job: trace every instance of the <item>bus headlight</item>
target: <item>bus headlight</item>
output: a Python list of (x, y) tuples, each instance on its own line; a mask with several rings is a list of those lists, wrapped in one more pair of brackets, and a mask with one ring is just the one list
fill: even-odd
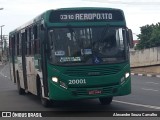
[(58, 82), (58, 78), (56, 77), (52, 77), (52, 81), (57, 83)]
[(127, 72), (125, 75), (125, 78), (128, 78), (130, 75), (131, 74)]

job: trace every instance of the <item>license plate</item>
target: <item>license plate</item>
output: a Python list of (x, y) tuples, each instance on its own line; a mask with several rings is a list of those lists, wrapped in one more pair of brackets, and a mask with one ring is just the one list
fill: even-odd
[(89, 95), (102, 94), (102, 90), (89, 90), (88, 93)]

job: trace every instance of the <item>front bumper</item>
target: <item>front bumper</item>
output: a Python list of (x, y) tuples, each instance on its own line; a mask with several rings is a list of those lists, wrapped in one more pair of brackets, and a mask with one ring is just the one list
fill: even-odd
[[(82, 88), (76, 87), (78, 88), (68, 88), (66, 89), (61, 87), (57, 85), (52, 82), (48, 85), (50, 85), (49, 88), (49, 98), (52, 100), (69, 100), (86, 99), (90, 99), (102, 97), (113, 96), (118, 96), (127, 95), (131, 93), (131, 81), (130, 77), (122, 84), (110, 86), (96, 87), (91, 87), (87, 88), (87, 87)], [(93, 94), (89, 94), (90, 91), (100, 91), (96, 93), (96, 92)]]

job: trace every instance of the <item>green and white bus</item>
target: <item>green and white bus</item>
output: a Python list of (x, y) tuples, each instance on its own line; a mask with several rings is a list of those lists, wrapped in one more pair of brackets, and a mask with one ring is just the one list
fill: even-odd
[(11, 78), (17, 85), (19, 94), (31, 93), (40, 97), (42, 103), (45, 107), (49, 106), (50, 102), (65, 100), (90, 99), (99, 98), (100, 104), (110, 104), (114, 96), (119, 96), (126, 95), (131, 93), (131, 79), (130, 72), (129, 49), (129, 44), (132, 39), (131, 31), (126, 27), (126, 23), (123, 11), (119, 9), (107, 8), (81, 7), (83, 8), (64, 8), (53, 10), (49, 10), (34, 18), (34, 19), (9, 33), (10, 64)]

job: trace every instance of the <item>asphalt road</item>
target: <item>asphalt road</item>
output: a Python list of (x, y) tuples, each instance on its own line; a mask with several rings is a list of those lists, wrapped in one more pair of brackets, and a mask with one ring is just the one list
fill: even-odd
[(18, 95), (17, 89), (15, 84), (10, 80), (9, 68), (9, 64), (4, 66), (0, 66), (0, 111), (51, 111), (56, 113), (58, 111), (62, 111), (60, 112), (61, 114), (59, 115), (65, 114), (65, 112), (69, 112), (70, 116), (72, 116), (72, 112), (74, 111), (74, 115), (76, 111), (76, 116), (98, 116), (102, 115), (102, 116), (109, 111), (160, 111), (160, 78), (153, 77), (137, 76), (132, 76), (132, 94), (127, 96), (115, 97), (111, 105), (107, 106), (104, 106), (99, 103), (98, 99), (88, 100), (71, 101), (65, 102), (58, 102), (56, 106), (53, 106), (49, 108), (44, 108), (41, 104), (39, 99), (35, 96), (31, 94), (23, 95)]

